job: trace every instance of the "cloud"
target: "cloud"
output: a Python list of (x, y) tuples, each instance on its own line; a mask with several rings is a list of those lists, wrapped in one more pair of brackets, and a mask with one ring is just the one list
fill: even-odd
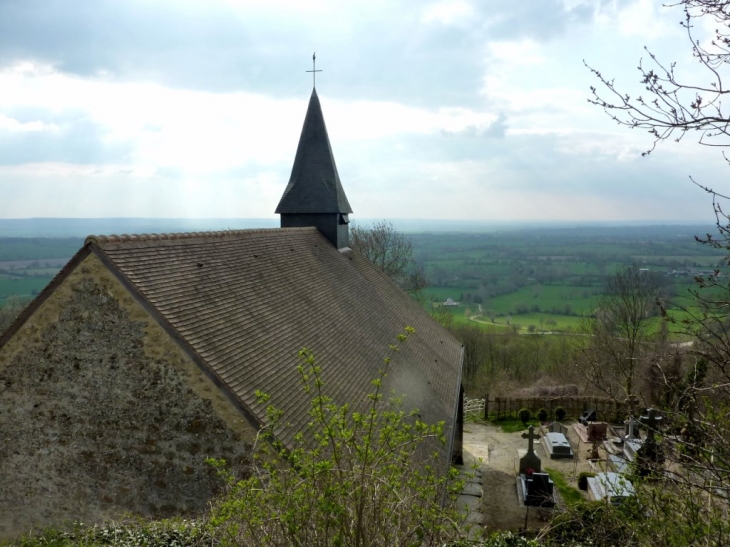
[(0, 165), (9, 165), (39, 162), (99, 163), (112, 162), (129, 162), (132, 145), (128, 142), (106, 142), (107, 132), (102, 126), (86, 118), (82, 112), (67, 112), (55, 114), (48, 111), (38, 110), (32, 111), (27, 109), (14, 115), (0, 113)]
[(505, 113), (500, 113), (491, 123), (482, 125), (468, 125), (462, 129), (457, 131), (449, 131), (444, 129), (440, 130), (442, 135), (451, 137), (452, 136), (472, 138), (504, 138), (507, 127), (506, 121), (507, 119)]

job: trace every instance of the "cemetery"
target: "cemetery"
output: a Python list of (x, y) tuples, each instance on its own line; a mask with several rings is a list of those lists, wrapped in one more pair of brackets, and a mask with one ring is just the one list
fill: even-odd
[[(636, 494), (629, 477), (632, 470), (644, 474), (660, 468), (664, 463), (662, 445), (656, 433), (661, 428), (661, 417), (651, 408), (630, 416), (621, 423), (599, 421), (602, 415), (594, 411), (585, 413), (581, 422), (568, 420), (525, 427), (524, 431), (506, 432), (501, 430), (498, 422), (468, 423), (465, 427), (464, 447), (466, 456), (478, 445), (482, 462), (478, 472), (484, 494), (479, 509), (486, 529), (507, 529), (540, 528), (555, 510), (559, 510), (567, 505), (557, 485), (561, 482), (576, 491), (584, 500), (604, 500), (616, 506)], [(579, 490), (579, 478), (583, 479), (583, 489)]]

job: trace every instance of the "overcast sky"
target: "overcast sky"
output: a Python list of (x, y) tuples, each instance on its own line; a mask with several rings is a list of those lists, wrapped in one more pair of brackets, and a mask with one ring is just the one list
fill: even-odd
[(627, 92), (640, 93), (637, 66), (645, 45), (690, 74), (694, 69), (687, 40), (680, 27), (681, 10), (664, 8), (658, 0), (436, 0), (198, 0), (0, 0), (0, 218), (68, 217), (271, 218), (288, 180), (311, 89), (311, 55), (317, 51), (317, 87), (341, 179), (356, 218), (426, 218), (470, 220), (712, 220), (710, 198), (690, 183), (689, 176), (714, 187), (728, 172), (719, 152), (696, 145), (696, 140), (661, 145), (648, 159), (640, 156), (652, 143), (648, 133), (617, 127), (601, 110), (587, 103), (594, 80), (582, 60), (614, 78)]

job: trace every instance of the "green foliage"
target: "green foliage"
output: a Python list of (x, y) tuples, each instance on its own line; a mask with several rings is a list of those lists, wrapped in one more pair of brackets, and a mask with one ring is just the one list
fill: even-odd
[(584, 472), (579, 473), (578, 478), (578, 485), (580, 490), (587, 490), (588, 485), (587, 478), (591, 478), (596, 476), (596, 474), (592, 472)]
[(540, 422), (544, 422), (547, 421), (548, 417), (548, 411), (544, 408), (540, 408), (537, 412), (537, 418)]
[(561, 421), (565, 419), (567, 413), (565, 409), (561, 406), (557, 406), (554, 410), (555, 419), (560, 422)]
[(672, 547), (681, 547), (691, 545), (706, 545), (715, 546), (726, 545), (730, 532), (730, 525), (726, 513), (727, 509), (723, 500), (708, 497), (709, 492), (685, 482), (662, 481), (658, 483), (638, 480), (634, 484), (637, 494), (618, 505), (601, 502), (583, 501), (567, 507), (550, 522), (548, 528), (541, 533), (543, 544), (549, 546), (618, 545), (631, 547), (658, 545)]
[[(427, 425), (419, 419), (417, 411), (403, 412), (398, 400), (385, 401), (380, 389), (392, 358), (388, 356), (362, 411), (349, 405), (336, 405), (323, 391), (322, 372), (309, 349), (300, 351), (302, 362), (298, 368), (303, 390), (311, 395), (309, 429), (295, 434), (295, 446), (287, 451), (275, 442), (274, 432), (286, 426), (280, 411), (271, 405), (267, 409), (273, 423), (259, 434), (261, 439), (271, 441), (260, 446), (255, 458), (256, 464), (249, 478), (238, 480), (227, 472), (224, 462), (212, 462), (227, 482), (228, 493), (212, 507), (210, 525), (221, 545), (290, 546), (341, 546), (440, 545), (457, 537), (459, 515), (452, 506), (464, 483), (456, 480), (456, 471), (446, 472), (446, 462), (436, 449), (444, 444), (443, 424)], [(395, 352), (413, 329), (408, 329), (390, 349)]]
[(534, 380), (536, 376), (547, 375), (558, 380), (563, 379), (569, 383), (574, 381), (574, 375), (568, 374), (568, 368), (564, 365), (579, 353), (579, 348), (574, 339), (569, 337), (537, 334), (529, 336), (518, 334), (501, 326), (498, 331), (493, 327), (491, 331), (474, 325), (453, 323), (448, 329), (465, 347), (465, 386), (468, 393), (482, 394), (488, 391), (493, 392), (497, 383), (504, 380), (509, 384), (516, 383), (522, 385)]
[(637, 504), (629, 502), (617, 507), (601, 501), (582, 501), (568, 507), (554, 518), (547, 529), (543, 532), (542, 536), (546, 545), (575, 546), (587, 545), (608, 546), (629, 546), (636, 545), (636, 535), (632, 525), (638, 522), (643, 516)]
[(477, 541), (463, 540), (449, 544), (445, 547), (539, 547), (539, 542), (517, 535), (510, 531), (502, 531), (490, 534), (487, 538)]
[(532, 414), (530, 410), (526, 408), (523, 408), (518, 411), (518, 416), (521, 421), (524, 425), (527, 425), (527, 422), (532, 418)]
[(564, 503), (568, 505), (572, 505), (581, 501), (584, 498), (578, 490), (568, 484), (568, 482), (563, 473), (558, 470), (550, 468), (545, 468), (545, 471), (549, 473), (551, 478), (562, 497)]
[(108, 522), (102, 525), (87, 526), (82, 523), (75, 523), (65, 528), (58, 529), (54, 528), (26, 535), (6, 545), (17, 547), (82, 547), (103, 546), (126, 547), (191, 547), (212, 544), (213, 538), (208, 534), (202, 521), (175, 519), (156, 521), (146, 521), (142, 519)]

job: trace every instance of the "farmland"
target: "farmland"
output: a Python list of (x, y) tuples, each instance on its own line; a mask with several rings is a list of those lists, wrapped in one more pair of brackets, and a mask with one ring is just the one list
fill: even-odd
[[(602, 292), (606, 278), (618, 270), (632, 264), (655, 276), (666, 299), (677, 303), (695, 284), (695, 277), (725, 266), (723, 259), (725, 252), (697, 242), (695, 236), (714, 232), (714, 228), (705, 226), (646, 226), (642, 227), (598, 227), (516, 230), (482, 233), (424, 233), (411, 235), (416, 260), (424, 267), (430, 284), (426, 290), (424, 306), (431, 311), (450, 312), (453, 323), (491, 324), (520, 330), (541, 331), (570, 331), (575, 329), (581, 317), (590, 314)], [(459, 305), (441, 307), (450, 298)]]
[[(570, 331), (575, 329), (581, 317), (591, 313), (602, 291), (606, 277), (630, 263), (655, 274), (666, 296), (675, 301), (694, 287), (694, 276), (723, 265), (724, 252), (698, 243), (694, 236), (712, 232), (712, 226), (668, 226), (594, 227), (575, 228), (505, 229), (480, 232), (458, 232), (410, 233), (416, 261), (424, 267), (430, 284), (425, 291), (424, 307), (432, 312), (448, 311), (454, 324), (473, 324), (488, 328), (527, 331)], [(14, 299), (27, 300), (42, 290), (65, 263), (83, 244), (83, 238), (0, 237), (0, 307)], [(440, 308), (449, 297), (459, 304), (452, 307)]]
[(0, 307), (13, 300), (26, 301), (33, 297), (45, 287), (67, 261), (83, 245), (83, 240), (76, 238), (0, 238)]

